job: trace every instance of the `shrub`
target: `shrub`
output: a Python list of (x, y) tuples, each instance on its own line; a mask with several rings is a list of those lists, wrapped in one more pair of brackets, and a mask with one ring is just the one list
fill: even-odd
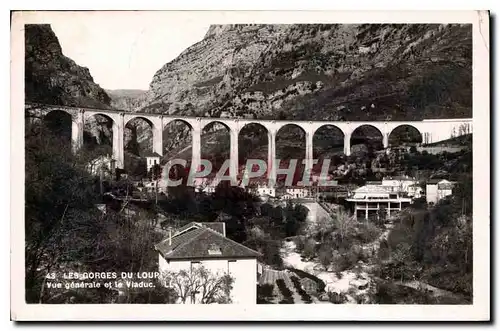
[(328, 292), (328, 296), (329, 302), (333, 303), (334, 304), (342, 304), (346, 302), (347, 301), (347, 297), (344, 293)]
[(297, 269), (293, 268), (289, 268), (287, 269), (295, 273), (299, 277), (302, 279), (303, 278), (308, 278), (316, 282), (318, 286), (318, 293), (324, 292), (326, 285), (322, 280), (317, 277), (302, 270)]
[(321, 264), (323, 266), (325, 270), (328, 270), (328, 268), (331, 264), (333, 258), (332, 255), (332, 251), (331, 247), (327, 244), (322, 244), (319, 249), (318, 253), (318, 257)]
[(356, 246), (351, 246), (348, 250), (344, 250), (337, 258), (335, 258), (332, 264), (336, 267), (336, 272), (344, 271), (344, 270), (352, 268), (357, 262), (361, 260), (365, 260), (365, 257), (361, 248)]
[(358, 235), (360, 240), (364, 243), (368, 243), (373, 241), (379, 237), (381, 233), (381, 230), (374, 224), (370, 222), (365, 222), (361, 224), (359, 228), (360, 230)]
[(261, 284), (263, 285), (258, 284), (257, 287), (257, 303), (271, 303), (271, 301), (274, 297), (274, 285), (270, 284)]
[(300, 253), (303, 252), (305, 245), (305, 241), (304, 237), (300, 236), (298, 236), (293, 240), (296, 246), (296, 251)]
[(304, 302), (308, 304), (312, 303), (312, 301), (311, 297), (302, 287), (300, 281), (296, 276), (292, 276), (291, 279), (297, 291), (301, 297)]
[(287, 287), (283, 279), (277, 279), (276, 282), (277, 285), (284, 298), (279, 302), (281, 303), (288, 304), (292, 304), (294, 303), (292, 295), (292, 293)]
[(302, 253), (302, 255), (306, 258), (311, 258), (315, 257), (316, 253), (316, 241), (310, 238), (305, 241), (304, 246)]

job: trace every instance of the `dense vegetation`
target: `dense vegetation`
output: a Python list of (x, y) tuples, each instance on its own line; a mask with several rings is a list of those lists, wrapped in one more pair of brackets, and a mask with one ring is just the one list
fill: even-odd
[(282, 267), (282, 260), (280, 254), (280, 248), (284, 238), (298, 235), (305, 221), (308, 211), (304, 206), (288, 204), (284, 206), (267, 204), (263, 204), (253, 195), (238, 187), (231, 187), (228, 182), (221, 182), (216, 188), (214, 193), (210, 195), (200, 194), (195, 194), (191, 188), (185, 186), (171, 187), (169, 199), (158, 202), (159, 207), (170, 217), (161, 225), (165, 226), (179, 226), (192, 221), (208, 222), (221, 221), (226, 223), (226, 233), (227, 237), (234, 240), (262, 253), (263, 262), (271, 266)]
[(292, 276), (291, 279), (297, 292), (301, 297), (305, 304), (313, 303), (312, 302), (311, 296), (301, 287), (300, 281), (296, 276)]
[(472, 299), (472, 268), (473, 264), (472, 235), (472, 175), (463, 175), (458, 182), (454, 195), (442, 200), (436, 205), (427, 210), (410, 210), (404, 214), (389, 235), (387, 241), (381, 243), (381, 248), (379, 252), (380, 264), (376, 274), (382, 279), (401, 282), (412, 281), (422, 282), (452, 293), (470, 303)]
[[(154, 229), (154, 216), (145, 211), (135, 216), (125, 216), (121, 210), (108, 209), (105, 214), (95, 207), (100, 201), (98, 182), (84, 170), (87, 159), (84, 153), (77, 155), (71, 154), (70, 145), (63, 140), (53, 136), (43, 125), (27, 125), (25, 139), (26, 143), (25, 224), (26, 248), (26, 302), (48, 302), (52, 303), (75, 302), (112, 302), (119, 300), (116, 292), (108, 290), (90, 291), (70, 290), (56, 295), (51, 291), (46, 291), (43, 287), (49, 273), (61, 274), (66, 271), (94, 271), (125, 270), (134, 272), (151, 271), (155, 266), (155, 256), (152, 244), (161, 239)], [(146, 294), (152, 300), (167, 302), (172, 298), (172, 293), (164, 292), (161, 297), (142, 291), (142, 293), (128, 293), (125, 302), (143, 302)]]
[(294, 302), (293, 296), (292, 292), (288, 288), (285, 283), (283, 279), (277, 279), (276, 282), (276, 284), (280, 291), (283, 297), (283, 299), (278, 303), (283, 304), (293, 304)]

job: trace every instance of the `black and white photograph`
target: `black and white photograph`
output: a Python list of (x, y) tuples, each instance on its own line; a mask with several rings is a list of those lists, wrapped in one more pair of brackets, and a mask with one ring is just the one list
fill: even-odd
[[(125, 318), (177, 319), (200, 313), (200, 319), (308, 319), (307, 312), (314, 312), (314, 319), (384, 319), (402, 308), (401, 318), (436, 319), (489, 319), (489, 12), (381, 13), (329, 12), (303, 13), (123, 11), (17, 12), (12, 17), (12, 93), (20, 96), (12, 99), (12, 126), (18, 127), (15, 148), (24, 152), (10, 164), (17, 171), (16, 218), (12, 217), (12, 279), (16, 280), (11, 306), (20, 319), (43, 319), (65, 309), (88, 319)], [(215, 315), (200, 312), (215, 304), (224, 304)], [(108, 315), (98, 311), (106, 304)], [(272, 318), (274, 308), (281, 312)]]

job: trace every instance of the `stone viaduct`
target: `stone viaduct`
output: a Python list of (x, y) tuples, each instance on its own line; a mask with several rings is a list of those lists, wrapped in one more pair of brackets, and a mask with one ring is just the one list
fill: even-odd
[(238, 168), (238, 136), (241, 129), (250, 124), (258, 124), (267, 129), (268, 137), (268, 167), (270, 166), (269, 176), (275, 176), (276, 166), (275, 162), (276, 144), (276, 136), (279, 130), (288, 125), (294, 125), (302, 129), (306, 136), (305, 169), (312, 169), (313, 163), (313, 136), (318, 129), (324, 126), (334, 126), (342, 132), (344, 139), (344, 154), (350, 155), (352, 133), (361, 126), (370, 126), (378, 130), (381, 134), (384, 147), (388, 147), (389, 137), (392, 131), (400, 126), (410, 126), (418, 130), (422, 137), (422, 143), (426, 144), (448, 139), (453, 137), (472, 132), (473, 119), (431, 119), (419, 121), (309, 121), (287, 120), (272, 120), (200, 117), (171, 116), (167, 115), (113, 110), (43, 105), (26, 105), (25, 110), (34, 116), (42, 118), (52, 111), (63, 111), (72, 116), (72, 141), (74, 150), (81, 148), (83, 144), (83, 134), (85, 121), (92, 116), (101, 115), (112, 121), (113, 143), (113, 156), (116, 160), (118, 167), (123, 168), (124, 160), (124, 130), (127, 123), (136, 118), (140, 118), (146, 121), (152, 129), (153, 135), (153, 151), (163, 156), (163, 130), (166, 125), (174, 121), (181, 121), (189, 126), (192, 134), (192, 155), (191, 168), (199, 169), (201, 155), (201, 131), (208, 125), (215, 122), (222, 124), (228, 129), (230, 136), (230, 176), (237, 176)]

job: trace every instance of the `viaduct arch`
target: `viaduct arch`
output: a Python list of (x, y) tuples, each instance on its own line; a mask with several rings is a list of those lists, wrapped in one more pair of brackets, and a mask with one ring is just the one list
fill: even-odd
[(306, 170), (312, 169), (313, 163), (313, 137), (317, 130), (326, 125), (334, 126), (340, 130), (344, 137), (344, 154), (350, 155), (352, 135), (357, 128), (368, 125), (377, 129), (382, 135), (383, 148), (388, 147), (390, 134), (397, 128), (404, 125), (412, 126), (421, 134), (423, 145), (444, 140), (472, 132), (473, 119), (469, 118), (459, 119), (428, 119), (420, 121), (312, 121), (277, 120), (240, 119), (197, 117), (169, 116), (161, 114), (134, 113), (112, 110), (26, 104), (25, 111), (36, 117), (40, 118), (55, 110), (64, 111), (72, 116), (72, 138), (73, 150), (79, 150), (83, 145), (84, 122), (90, 117), (96, 115), (102, 115), (111, 119), (113, 124), (113, 156), (117, 162), (117, 166), (122, 168), (124, 160), (124, 130), (126, 123), (136, 118), (141, 118), (150, 123), (153, 133), (153, 151), (163, 156), (163, 130), (166, 125), (174, 121), (180, 121), (185, 123), (190, 127), (192, 136), (192, 156), (191, 167), (199, 170), (201, 154), (201, 131), (208, 125), (214, 122), (219, 122), (228, 128), (230, 136), (230, 175), (236, 178), (238, 169), (238, 135), (242, 128), (250, 124), (256, 124), (261, 125), (267, 129), (268, 141), (268, 173), (271, 178), (276, 178), (276, 157), (276, 136), (279, 130), (288, 125), (299, 126), (306, 134), (306, 149), (305, 154)]

